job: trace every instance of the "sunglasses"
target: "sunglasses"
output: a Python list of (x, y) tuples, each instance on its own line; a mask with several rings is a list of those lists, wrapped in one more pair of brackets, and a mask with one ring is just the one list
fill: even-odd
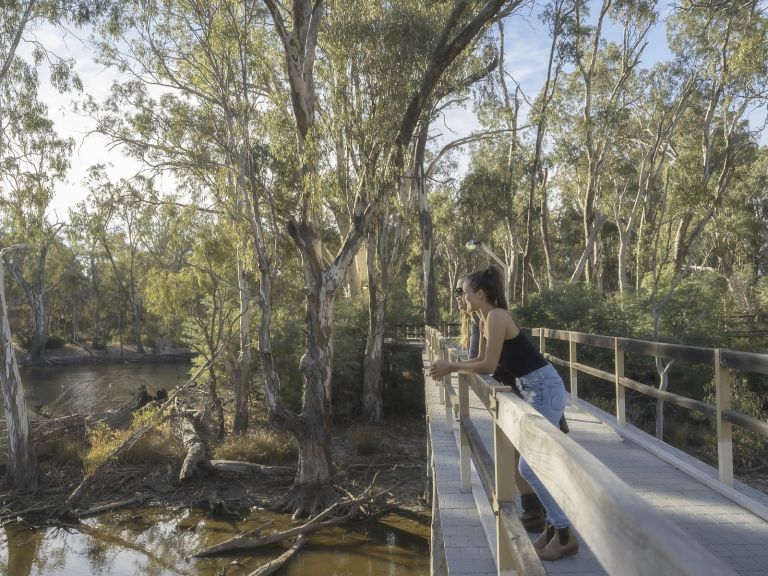
[(464, 292), (462, 287), (457, 287), (453, 289), (453, 294), (455, 298), (460, 298), (463, 296)]

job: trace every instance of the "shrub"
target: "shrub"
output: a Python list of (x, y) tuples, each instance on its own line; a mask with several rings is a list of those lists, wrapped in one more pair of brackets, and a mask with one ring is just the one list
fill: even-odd
[(292, 464), (296, 462), (298, 455), (298, 449), (295, 439), (288, 434), (266, 428), (254, 428), (244, 436), (230, 436), (221, 444), (214, 449), (214, 457), (218, 459), (243, 461), (260, 464), (274, 465), (281, 464)]

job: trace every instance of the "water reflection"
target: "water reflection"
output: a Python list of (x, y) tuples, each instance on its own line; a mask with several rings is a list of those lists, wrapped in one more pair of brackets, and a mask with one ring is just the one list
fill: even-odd
[[(183, 510), (149, 509), (116, 513), (89, 520), (81, 525), (64, 528), (34, 529), (22, 524), (6, 525), (5, 530), (5, 547), (0, 550), (0, 573), (16, 576), (167, 576), (173, 575), (206, 576), (244, 576), (277, 556), (282, 550), (278, 547), (255, 552), (251, 555), (188, 560), (187, 556), (202, 548), (221, 542), (239, 532), (249, 531), (272, 520), (275, 529), (287, 528), (289, 519), (261, 511), (234, 526)], [(307, 575), (320, 576), (410, 576), (425, 575), (429, 573), (428, 528), (410, 520), (391, 515), (378, 522), (359, 524), (348, 528), (336, 527), (311, 535), (309, 545), (280, 573), (289, 576)]]
[(66, 407), (75, 412), (87, 412), (125, 403), (131, 400), (140, 384), (144, 384), (151, 395), (161, 388), (168, 390), (184, 383), (188, 379), (189, 362), (172, 362), (166, 363), (100, 364), (53, 367), (33, 367), (20, 369), (26, 400), (33, 406), (47, 405), (58, 399), (64, 399), (69, 403)]

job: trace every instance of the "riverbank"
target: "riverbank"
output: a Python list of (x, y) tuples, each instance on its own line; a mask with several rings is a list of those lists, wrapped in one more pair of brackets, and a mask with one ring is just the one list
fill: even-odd
[(20, 367), (70, 366), (96, 364), (148, 363), (157, 362), (189, 361), (196, 354), (188, 348), (178, 347), (146, 348), (144, 352), (138, 352), (135, 345), (127, 345), (111, 344), (99, 349), (68, 343), (60, 347), (47, 350), (44, 362), (35, 363), (26, 361), (26, 350), (15, 347), (16, 357)]
[[(62, 432), (52, 435), (38, 435), (36, 442), (39, 462), (40, 488), (35, 494), (0, 494), (0, 525), (20, 517), (31, 522), (57, 524), (61, 510), (68, 510), (66, 518), (73, 514), (75, 518), (91, 516), (91, 511), (107, 506), (124, 507), (177, 507), (204, 510), (213, 517), (245, 517), (254, 510), (271, 510), (291, 486), (295, 473), (294, 460), (273, 466), (266, 464), (243, 471), (221, 471), (201, 466), (190, 480), (179, 480), (179, 469), (184, 456), (183, 448), (163, 437), (148, 438), (103, 471), (74, 509), (69, 509), (64, 503), (86, 476), (80, 451), (84, 448), (71, 440), (63, 440)], [(374, 426), (336, 426), (332, 434), (332, 453), (335, 471), (333, 482), (340, 499), (359, 494), (371, 486), (372, 493), (384, 493), (387, 506), (406, 512), (428, 524), (430, 512), (427, 502), (429, 492), (426, 474), (426, 448), (425, 423), (421, 418)], [(359, 438), (361, 428), (367, 438), (376, 439), (361, 446)], [(255, 423), (253, 434), (258, 434), (265, 424)], [(215, 455), (216, 445), (209, 448)]]

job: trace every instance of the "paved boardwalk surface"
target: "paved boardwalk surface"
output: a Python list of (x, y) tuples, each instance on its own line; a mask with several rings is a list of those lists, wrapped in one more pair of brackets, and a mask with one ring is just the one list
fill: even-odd
[[(623, 438), (609, 426), (575, 406), (569, 405), (566, 412), (572, 438), (603, 463), (652, 506), (742, 576), (768, 575), (768, 522), (744, 509), (724, 496), (636, 444)], [(428, 380), (426, 388), (427, 412), (429, 416), (433, 455), (436, 463), (435, 478), (442, 525), (445, 536), (446, 558), (449, 574), (470, 574), (481, 576), (496, 574), (489, 542), (496, 542), (492, 522), (485, 518), (486, 530), (482, 526), (483, 514), (477, 510), (479, 480), (475, 477), (473, 484), (475, 494), (462, 494), (459, 489), (458, 454), (457, 445), (458, 425), (451, 434), (446, 430), (444, 406), (440, 404), (439, 388)], [(578, 555), (555, 562), (545, 562), (544, 566), (550, 574), (606, 575), (583, 541)], [(470, 391), (470, 415), (492, 455), (492, 418), (474, 394)]]

